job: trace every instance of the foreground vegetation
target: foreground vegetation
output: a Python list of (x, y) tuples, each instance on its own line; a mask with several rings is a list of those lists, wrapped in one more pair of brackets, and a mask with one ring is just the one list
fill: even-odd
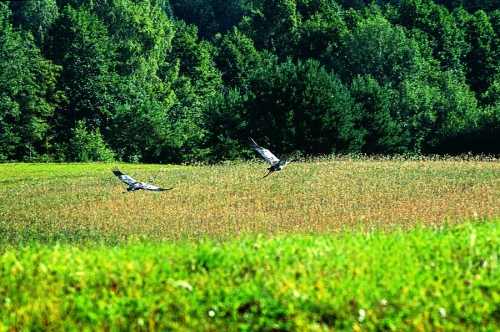
[(140, 181), (154, 176), (158, 185), (175, 186), (170, 192), (137, 192), (122, 194), (125, 187), (109, 170), (116, 164), (0, 164), (0, 330), (223, 330), (298, 330), (321, 329), (350, 330), (498, 330), (500, 326), (500, 291), (498, 270), (500, 185), (497, 160), (473, 158), (372, 158), (332, 157), (293, 164), (265, 179), (266, 170), (263, 162), (230, 163), (214, 166), (182, 166), (126, 164), (117, 166)]
[(16, 250), (7, 250), (0, 257), (0, 330), (197, 330), (308, 330), (312, 329), (359, 330), (498, 330), (500, 326), (500, 297), (498, 253), (500, 249), (500, 221), (492, 222), (473, 222), (454, 227), (441, 227), (434, 230), (419, 228), (408, 232), (398, 231), (387, 234), (379, 232), (348, 232), (341, 235), (262, 237), (250, 237), (222, 242), (208, 241), (201, 243), (155, 243), (140, 241), (117, 247), (81, 248), (74, 246), (26, 246)]

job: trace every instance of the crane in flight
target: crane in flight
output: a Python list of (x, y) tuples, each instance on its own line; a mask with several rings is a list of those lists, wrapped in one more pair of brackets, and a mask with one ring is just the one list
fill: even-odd
[(127, 189), (127, 192), (131, 191), (140, 190), (160, 191), (164, 191), (173, 189), (173, 187), (171, 188), (162, 188), (148, 184), (149, 182), (153, 182), (155, 180), (151, 179), (147, 182), (139, 182), (127, 175), (122, 173), (119, 169), (119, 168), (116, 167), (112, 169), (112, 171), (116, 177), (117, 176), (119, 180), (120, 180), (129, 186)]
[(287, 165), (292, 162), (299, 160), (295, 155), (299, 149), (295, 149), (281, 160), (279, 159), (272, 153), (267, 149), (260, 146), (251, 138), (249, 138), (248, 146), (254, 149), (261, 154), (264, 159), (271, 165), (268, 169), (269, 172), (262, 178), (264, 178), (268, 176), (272, 173), (276, 171), (280, 171)]

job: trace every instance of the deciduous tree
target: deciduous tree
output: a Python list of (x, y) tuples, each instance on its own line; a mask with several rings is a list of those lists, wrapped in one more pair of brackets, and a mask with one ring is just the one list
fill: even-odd
[(60, 97), (55, 88), (56, 81), (60, 68), (44, 58), (35, 44), (31, 34), (14, 28), (9, 21), (10, 11), (5, 4), (0, 4), (0, 160), (15, 159), (19, 160), (24, 158), (28, 160), (45, 153), (50, 143), (48, 133), (50, 126), (50, 121), (54, 111), (54, 107)]

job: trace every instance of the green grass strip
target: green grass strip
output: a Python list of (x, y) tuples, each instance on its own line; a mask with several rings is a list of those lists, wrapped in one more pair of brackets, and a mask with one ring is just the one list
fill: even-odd
[(278, 237), (249, 237), (219, 242), (213, 240), (196, 243), (184, 241), (174, 243), (138, 241), (118, 246), (82, 247), (67, 245), (39, 245), (35, 243), (5, 250), (0, 254), (0, 331), (15, 330), (75, 330), (84, 331), (107, 330), (113, 331), (138, 330), (215, 330), (305, 330), (316, 329), (349, 330), (500, 330), (500, 275), (499, 271), (500, 221), (467, 223), (457, 226), (434, 229), (418, 227), (408, 232), (347, 232), (340, 235), (297, 235)]

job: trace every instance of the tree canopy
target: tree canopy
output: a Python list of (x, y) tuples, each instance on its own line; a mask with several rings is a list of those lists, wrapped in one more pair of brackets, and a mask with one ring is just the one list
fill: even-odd
[(340, 153), (393, 154), (423, 154), (500, 153), (500, 23), (500, 6), (497, 1), (483, 0), (203, 0), (118, 0), (104, 1), (76, 0), (29, 0), (0, 2), (0, 161), (76, 161), (113, 160), (172, 163), (248, 158), (253, 155), (246, 145), (246, 139), (251, 136), (280, 154), (297, 145), (308, 155)]

